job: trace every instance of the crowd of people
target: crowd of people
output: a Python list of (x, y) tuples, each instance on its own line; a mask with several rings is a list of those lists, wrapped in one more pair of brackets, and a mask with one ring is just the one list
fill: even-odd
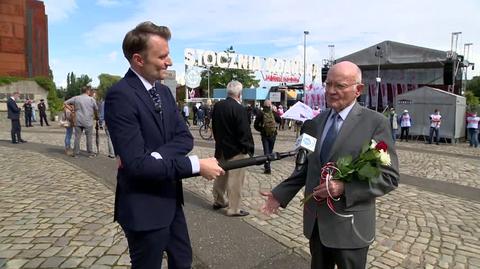
[[(391, 107), (387, 116), (389, 119), (393, 142), (398, 139), (398, 130), (400, 126), (400, 141), (404, 141), (408, 142), (410, 137), (410, 129), (414, 123), (413, 119), (408, 110), (404, 109), (401, 115), (397, 115), (395, 108)], [(429, 133), (428, 137), (425, 136), (427, 144), (430, 144), (434, 143), (439, 146), (440, 140), (440, 133), (442, 122), (442, 116), (439, 109), (434, 109), (433, 113), (425, 116), (428, 117), (428, 125)], [(466, 114), (465, 121), (466, 119), (467, 137), (469, 141), (470, 147), (478, 147), (478, 124), (480, 120), (477, 116), (477, 112), (473, 111)]]

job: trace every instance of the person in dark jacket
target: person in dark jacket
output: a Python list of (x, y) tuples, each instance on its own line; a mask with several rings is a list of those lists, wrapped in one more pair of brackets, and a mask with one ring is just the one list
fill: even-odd
[(20, 112), (21, 110), (18, 106), (16, 102), (16, 101), (19, 97), (19, 93), (15, 92), (9, 99), (8, 97), (7, 105), (8, 113), (8, 117), (11, 121), (11, 137), (12, 141), (11, 142), (15, 144), (19, 143), (23, 143), (28, 142), (21, 138)]
[[(215, 157), (221, 162), (246, 158), (254, 153), (254, 142), (247, 116), (247, 111), (241, 104), (241, 100), (243, 85), (237, 81), (231, 81), (227, 86), (227, 99), (221, 101), (215, 104), (212, 114), (212, 128), (215, 141)], [(241, 190), (245, 177), (245, 168), (241, 168), (229, 171), (226, 171), (224, 175), (217, 178), (214, 183), (213, 190), (213, 194), (214, 200), (213, 209), (227, 208), (227, 216), (245, 216), (249, 214), (248, 212), (240, 209), (241, 197)], [(225, 191), (227, 198), (225, 197)]]
[(32, 127), (32, 109), (33, 111), (31, 100), (27, 99), (24, 104), (23, 106), (25, 114), (25, 126), (28, 127)]
[(45, 121), (45, 123), (48, 127), (49, 125), (49, 124), (47, 120), (46, 110), (46, 106), (44, 102), (44, 99), (41, 99), (40, 101), (40, 105), (39, 103), (38, 106), (40, 117), (40, 122), (42, 127), (43, 125), (43, 121)]
[[(262, 142), (264, 154), (267, 155), (272, 153), (276, 139), (277, 131), (277, 124), (281, 123), (281, 119), (277, 113), (272, 110), (272, 104), (270, 100), (266, 100), (264, 103), (263, 112), (258, 112), (257, 116), (254, 122), (254, 126), (255, 130), (259, 131), (261, 135)], [(271, 174), (271, 169), (270, 162), (266, 162), (264, 165), (264, 174)]]

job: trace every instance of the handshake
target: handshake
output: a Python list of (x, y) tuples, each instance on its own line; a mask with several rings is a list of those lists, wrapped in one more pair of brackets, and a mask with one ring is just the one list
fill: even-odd
[(210, 157), (212, 158), (199, 159), (200, 169), (199, 175), (200, 173), (200, 175), (208, 180), (214, 180), (218, 177), (225, 174), (225, 171), (220, 167), (219, 163), (216, 158)]

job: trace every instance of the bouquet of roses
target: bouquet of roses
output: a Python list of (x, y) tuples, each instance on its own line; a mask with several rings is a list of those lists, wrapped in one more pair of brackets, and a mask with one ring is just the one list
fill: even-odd
[[(387, 145), (384, 141), (376, 142), (374, 139), (369, 144), (367, 143), (363, 146), (360, 155), (355, 159), (350, 156), (345, 156), (338, 159), (337, 162), (329, 162), (322, 168), (320, 182), (327, 182), (331, 180), (340, 180), (346, 182), (350, 182), (354, 178), (367, 182), (374, 181), (380, 174), (380, 165), (391, 165), (391, 161), (390, 156), (387, 152)], [(304, 204), (312, 197), (314, 193), (312, 193), (300, 201)], [(336, 200), (332, 196), (331, 199)], [(327, 192), (328, 190), (328, 183), (327, 185)]]
[(387, 145), (384, 141), (376, 142), (375, 140), (371, 140), (370, 144), (365, 144), (362, 148), (360, 155), (354, 160), (352, 160), (352, 156), (346, 156), (339, 158), (335, 164), (336, 171), (332, 176), (332, 180), (341, 180), (349, 183), (354, 177), (364, 181), (371, 181), (376, 179), (380, 174), (380, 165), (391, 165), (391, 161), (390, 156), (387, 152)]

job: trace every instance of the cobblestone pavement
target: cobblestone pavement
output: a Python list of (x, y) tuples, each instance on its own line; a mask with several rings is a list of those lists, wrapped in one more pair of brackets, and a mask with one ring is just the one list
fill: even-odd
[[(377, 200), (377, 237), (369, 252), (368, 261), (368, 268), (480, 268), (480, 203), (430, 192), (403, 184), (397, 190)], [(44, 216), (44, 222), (28, 229), (19, 227), (15, 223), (28, 218), (33, 219), (32, 214), (42, 214), (30, 209), (28, 205), (38, 206), (41, 211), (48, 207), (37, 202), (22, 203), (15, 200), (34, 200), (35, 196), (43, 197), (44, 193), (38, 191), (44, 186), (57, 182), (58, 187), (53, 185), (60, 193), (51, 205), (67, 203), (65, 210), (69, 208), (77, 209), (75, 203), (68, 199), (69, 195), (78, 195), (78, 199), (86, 199), (91, 206), (82, 206), (74, 217), (65, 217), (59, 225), (67, 223), (86, 212), (85, 218), (93, 218), (91, 222), (103, 225), (97, 230), (106, 229), (111, 233), (104, 232), (103, 236), (112, 238), (110, 242), (121, 244), (123, 248), (121, 253), (109, 254), (106, 250), (104, 256), (116, 256), (118, 264), (126, 250), (125, 241), (114, 241), (116, 228), (111, 222), (111, 215), (113, 199), (111, 192), (91, 178), (79, 172), (72, 166), (52, 160), (39, 164), (39, 159), (45, 160), (44, 156), (31, 153), (27, 159), (32, 165), (41, 165), (42, 171), (50, 177), (42, 178), (38, 175), (22, 179), (22, 175), (27, 173), (26, 168), (14, 166), (14, 160), (9, 161), (5, 155), (14, 155), (11, 149), (0, 148), (0, 169), (11, 172), (8, 177), (0, 181), (0, 258), (6, 258), (17, 263), (31, 262), (43, 252), (38, 253), (31, 258), (20, 256), (23, 251), (33, 250), (33, 246), (23, 249), (13, 248), (14, 240), (20, 240), (19, 244), (32, 244), (35, 234), (30, 242), (23, 242), (27, 230), (42, 230), (39, 226), (57, 218), (49, 215)], [(299, 201), (302, 197), (300, 192), (289, 205), (277, 215), (267, 217), (259, 213), (258, 209), (263, 201), (259, 194), (259, 190), (269, 190), (290, 174), (293, 168), (293, 161), (288, 159), (272, 163), (272, 175), (263, 175), (261, 166), (249, 168), (243, 191), (243, 207), (250, 211), (251, 215), (242, 219), (302, 255), (308, 256), (308, 241), (302, 235), (302, 209)], [(452, 157), (447, 154), (453, 152), (469, 156), (476, 156), (477, 152), (462, 144), (453, 146), (435, 146), (418, 143), (398, 143), (402, 149), (398, 150), (402, 173), (479, 188), (480, 174), (473, 158)], [(24, 135), (26, 140), (50, 144), (63, 145), (62, 130), (52, 128), (44, 134), (26, 131)], [(200, 178), (193, 178), (184, 181), (185, 188), (211, 201), (212, 184)], [(275, 149), (279, 151), (291, 150), (293, 145), (294, 132), (286, 131), (280, 133)], [(213, 155), (212, 144), (199, 143), (194, 149), (194, 154), (204, 157)], [(81, 190), (81, 186), (102, 190), (105, 194), (92, 196), (90, 191), (84, 195), (88, 198), (80, 198), (80, 191), (70, 194), (72, 184), (75, 190)], [(16, 186), (20, 189), (34, 189), (21, 199), (8, 188)], [(70, 224), (79, 231), (92, 232), (83, 227), (88, 223), (84, 220)], [(418, 149), (437, 150), (438, 154), (418, 152)], [(1, 130), (0, 139), (8, 139), (9, 133)], [(262, 150), (258, 135), (255, 135), (257, 150)], [(63, 174), (80, 174), (72, 181)], [(198, 130), (192, 127), (192, 132), (198, 141)], [(58, 169), (67, 170), (60, 175), (56, 175)], [(37, 182), (28, 188), (26, 182)], [(83, 255), (84, 260), (92, 258), (87, 255)], [(59, 177), (61, 184), (52, 179)], [(45, 254), (45, 258), (58, 256)], [(41, 228), (48, 230), (54, 226)], [(428, 171), (433, 168), (440, 171)], [(71, 238), (70, 242), (79, 242)], [(55, 247), (55, 242), (51, 243), (51, 247)], [(68, 255), (70, 259), (76, 256)], [(73, 243), (72, 247), (79, 247)]]
[(0, 147), (0, 170), (3, 174), (0, 178), (0, 258), (7, 262), (5, 268), (126, 268), (130, 261), (128, 254), (127, 245), (122, 231), (117, 224), (112, 223), (113, 217), (113, 208), (114, 194), (103, 185), (71, 165), (61, 160), (52, 159), (38, 153), (12, 149), (14, 148)]

